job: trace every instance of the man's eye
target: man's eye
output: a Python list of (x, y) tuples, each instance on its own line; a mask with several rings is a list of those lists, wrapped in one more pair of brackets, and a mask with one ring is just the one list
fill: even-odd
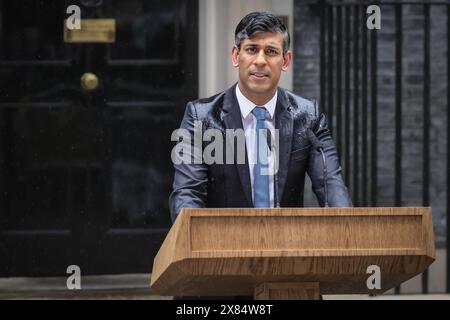
[(278, 51), (274, 49), (267, 49), (266, 52), (267, 55), (270, 56), (274, 56), (278, 55)]
[(251, 54), (256, 53), (256, 48), (254, 47), (249, 47), (246, 49), (246, 53), (247, 52)]

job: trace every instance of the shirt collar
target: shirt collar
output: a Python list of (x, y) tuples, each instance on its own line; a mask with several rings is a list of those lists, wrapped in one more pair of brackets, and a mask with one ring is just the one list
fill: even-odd
[[(245, 97), (242, 93), (239, 88), (239, 85), (236, 85), (236, 95), (238, 102), (240, 108), (241, 114), (244, 119), (248, 117), (248, 116), (251, 112), (256, 106), (255, 104)], [(271, 119), (273, 119), (277, 100), (278, 90), (277, 90), (271, 100), (267, 102), (264, 106), (258, 106), (261, 107), (265, 107), (269, 114)]]

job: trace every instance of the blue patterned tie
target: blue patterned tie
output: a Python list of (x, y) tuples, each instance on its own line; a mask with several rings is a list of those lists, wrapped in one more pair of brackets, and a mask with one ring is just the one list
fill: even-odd
[[(261, 129), (265, 129), (265, 117), (267, 110), (263, 107), (256, 107), (251, 111), (257, 120), (256, 129), (256, 144), (255, 148), (256, 154), (256, 162), (253, 173), (254, 180), (253, 184), (254, 190), (254, 208), (270, 208), (269, 187), (268, 162), (268, 149), (267, 142), (262, 133), (258, 134)], [(260, 139), (264, 139), (264, 141), (260, 141)]]

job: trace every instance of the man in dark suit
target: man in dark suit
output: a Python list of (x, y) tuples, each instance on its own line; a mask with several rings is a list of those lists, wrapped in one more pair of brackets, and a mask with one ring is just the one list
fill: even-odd
[[(238, 156), (232, 155), (233, 163), (218, 162), (214, 163), (195, 158), (195, 149), (201, 154), (212, 141), (204, 141), (196, 146), (187, 139), (179, 144), (188, 143), (189, 151), (194, 151), (186, 157), (192, 161), (178, 161), (183, 156), (175, 154), (175, 173), (172, 193), (169, 200), (172, 221), (174, 221), (182, 208), (205, 207), (276, 207), (302, 207), (305, 173), (311, 178), (313, 190), (321, 206), (325, 203), (325, 182), (328, 190), (328, 204), (333, 207), (348, 207), (352, 205), (347, 189), (343, 181), (337, 153), (324, 115), (320, 113), (316, 104), (293, 93), (278, 87), (281, 71), (287, 71), (293, 55), (289, 49), (289, 33), (280, 19), (268, 13), (254, 12), (243, 18), (236, 28), (235, 37), (235, 45), (232, 50), (232, 61), (234, 66), (239, 69), (239, 80), (233, 87), (212, 97), (191, 102), (187, 105), (181, 127), (193, 137), (201, 131), (201, 135), (211, 128), (220, 133), (216, 138), (227, 137), (226, 131), (232, 129), (244, 134), (245, 143), (240, 148), (235, 140), (231, 144), (237, 147)], [(324, 180), (322, 155), (311, 144), (311, 134), (321, 142), (326, 159), (328, 175)], [(227, 158), (230, 142), (226, 141), (223, 151), (223, 157)], [(263, 173), (264, 169), (269, 167), (274, 169), (271, 174)], [(238, 162), (240, 150), (244, 155), (244, 162)], [(280, 142), (272, 145), (271, 140), (278, 136)]]

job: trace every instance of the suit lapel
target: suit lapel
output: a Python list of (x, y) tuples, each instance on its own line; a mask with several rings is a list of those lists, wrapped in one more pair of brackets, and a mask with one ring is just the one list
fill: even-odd
[(289, 110), (290, 106), (289, 102), (286, 98), (284, 90), (278, 88), (278, 95), (276, 108), (275, 113), (275, 128), (279, 130), (279, 158), (278, 181), (278, 187), (279, 201), (281, 202), (283, 194), (287, 176), (288, 166), (290, 159), (291, 150), (292, 146), (293, 124), (293, 119), (291, 114)]
[[(226, 129), (243, 129), (242, 118), (240, 110), (237, 99), (235, 93), (235, 85), (229, 89), (224, 96), (223, 109), (224, 114), (223, 118), (225, 125)], [(234, 160), (235, 162), (245, 196), (250, 207), (253, 207), (251, 184), (248, 163), (247, 149), (245, 145), (245, 164), (237, 164), (237, 149), (235, 144)]]

